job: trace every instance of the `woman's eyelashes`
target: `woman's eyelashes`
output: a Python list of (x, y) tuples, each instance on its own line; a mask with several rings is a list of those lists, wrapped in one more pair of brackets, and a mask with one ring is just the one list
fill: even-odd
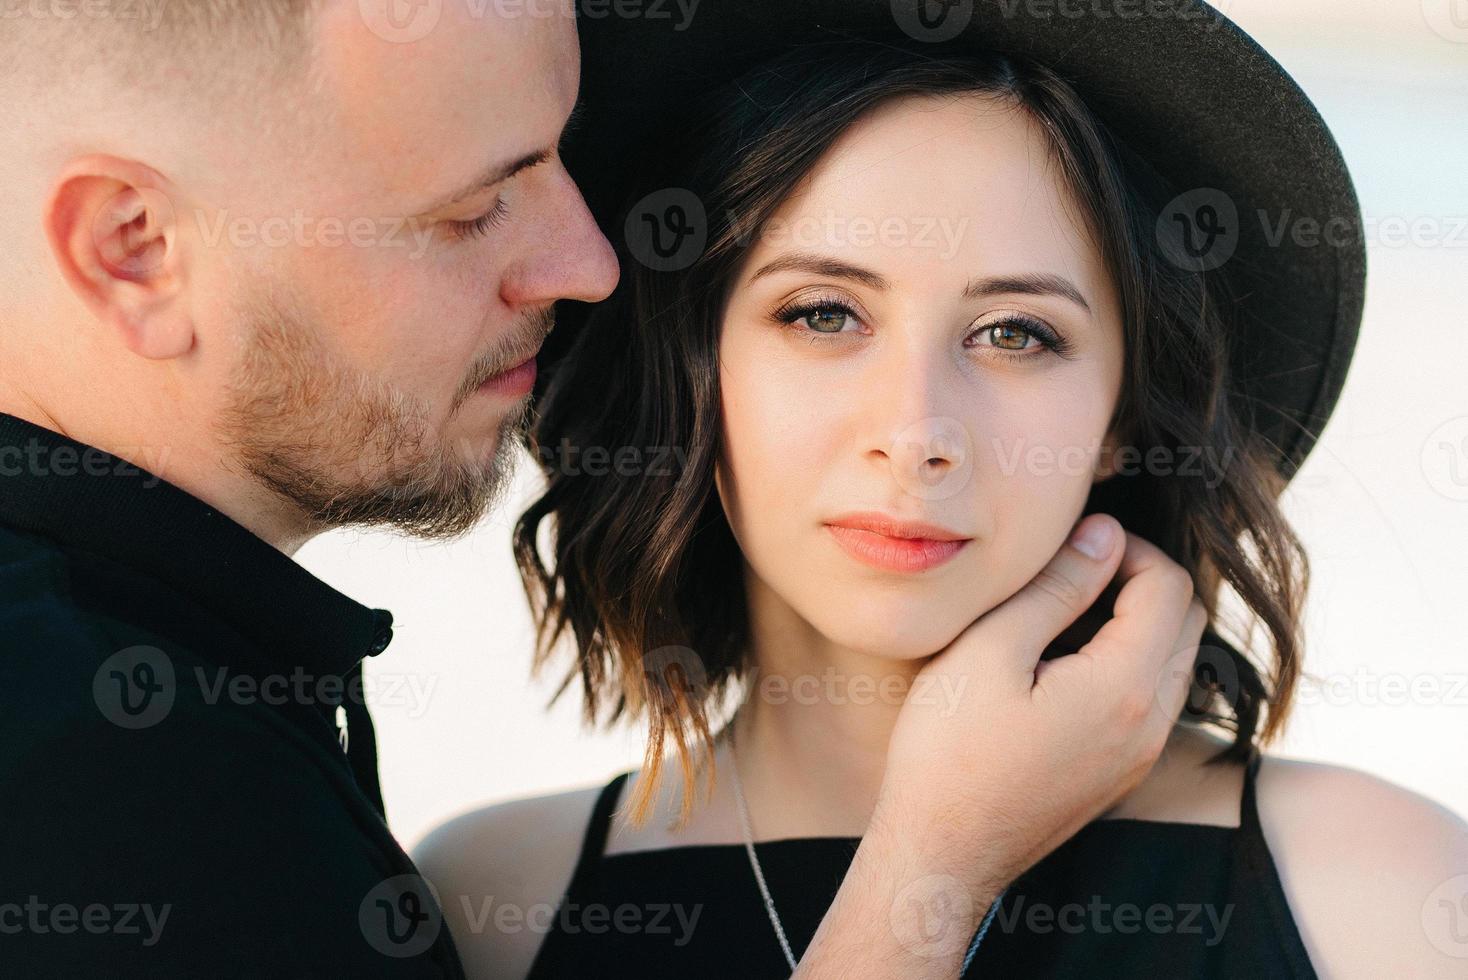
[(487, 212), (477, 218), (467, 221), (454, 221), (450, 223), (456, 235), (462, 239), (468, 239), (480, 237), (487, 234), (490, 230), (503, 224), (508, 217), (508, 210), (506, 204), (502, 198), (496, 201), (494, 206)]
[(772, 314), (772, 318), (792, 329), (801, 330), (803, 325), (810, 334), (812, 342), (824, 339), (830, 335), (849, 331), (848, 327), (860, 327), (861, 321), (853, 307), (839, 298), (803, 296), (795, 299), (781, 306)]
[[(969, 342), (988, 337), (992, 342), (994, 349), (1011, 357), (1027, 357), (1034, 356), (1019, 352), (1027, 349), (1047, 349), (1061, 357), (1067, 357), (1073, 352), (1073, 344), (1043, 321), (1022, 313), (1013, 312), (979, 326), (965, 339), (965, 345), (970, 346)], [(1030, 339), (1038, 341), (1038, 348), (1032, 347), (1026, 343)], [(1018, 334), (1020, 347), (1002, 346), (1014, 343)], [(991, 346), (977, 343), (971, 346)]]
[[(1048, 350), (1064, 358), (1073, 352), (1073, 344), (1042, 320), (1016, 311), (978, 325), (964, 340), (965, 347), (993, 349), (1000, 357), (1016, 360), (1033, 359)], [(776, 321), (804, 336), (813, 344), (833, 342), (840, 334), (865, 333), (863, 321), (850, 304), (838, 298), (802, 297), (780, 306), (771, 316)]]

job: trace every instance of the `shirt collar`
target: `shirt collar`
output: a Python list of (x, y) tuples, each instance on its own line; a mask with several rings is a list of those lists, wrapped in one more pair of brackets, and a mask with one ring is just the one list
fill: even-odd
[(363, 658), (381, 653), (392, 639), (392, 613), (360, 604), (322, 582), (289, 557), (198, 498), (123, 459), (14, 416), (0, 413), (0, 524), (52, 539), (65, 549), (91, 552), (139, 571), (192, 598), (255, 644), (279, 667), (301, 666), (310, 673), (344, 675)]

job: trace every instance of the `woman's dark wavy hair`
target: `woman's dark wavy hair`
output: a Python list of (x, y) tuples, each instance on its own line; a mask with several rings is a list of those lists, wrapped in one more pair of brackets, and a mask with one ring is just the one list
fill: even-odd
[[(722, 88), (648, 148), (625, 192), (629, 203), (658, 188), (685, 187), (702, 201), (709, 225), (706, 248), (686, 269), (656, 271), (624, 255), (624, 278), (612, 297), (597, 306), (543, 396), (529, 439), (548, 484), (515, 524), (514, 553), (537, 626), (536, 674), (569, 632), (575, 656), (551, 702), (579, 675), (587, 724), (645, 716), (650, 734), (633, 820), (644, 819), (658, 780), (667, 737), (676, 744), (686, 788), (693, 789), (696, 748), (712, 755), (709, 713), (743, 674), (748, 631), (741, 557), (713, 485), (721, 438), (717, 340), (723, 301), (756, 232), (843, 131), (876, 106), (899, 96), (982, 93), (1024, 108), (1044, 130), (1060, 173), (1086, 218), (1119, 293), (1127, 363), (1113, 426), (1135, 447), (1200, 447), (1206, 459), (1227, 461), (1226, 480), (1211, 472), (1154, 474), (1142, 467), (1094, 485), (1084, 512), (1106, 511), (1189, 571), (1209, 616), (1185, 718), (1230, 731), (1232, 742), (1212, 760), (1243, 759), (1283, 728), (1300, 670), (1300, 613), (1310, 574), (1306, 555), (1276, 503), (1286, 481), (1275, 469), (1271, 448), (1245, 423), (1247, 402), (1230, 387), (1227, 284), (1168, 260), (1154, 232), (1157, 213), (1175, 192), (1148, 165), (1108, 133), (1068, 83), (1047, 67), (1021, 56), (992, 52), (934, 53), (935, 49), (846, 39), (791, 50)], [(1268, 648), (1256, 664), (1215, 632), (1224, 583), (1233, 589), (1251, 621), (1232, 632), (1244, 640), (1262, 623)], [(682, 456), (676, 466), (592, 473), (563, 454), (597, 447), (609, 457), (648, 459), (655, 446)]]

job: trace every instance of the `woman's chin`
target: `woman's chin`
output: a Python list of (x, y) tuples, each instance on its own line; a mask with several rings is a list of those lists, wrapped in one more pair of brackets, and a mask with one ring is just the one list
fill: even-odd
[(935, 617), (873, 617), (854, 614), (822, 631), (830, 641), (842, 647), (872, 658), (897, 662), (908, 662), (925, 660), (942, 651), (959, 635), (969, 622), (949, 624), (940, 622)]

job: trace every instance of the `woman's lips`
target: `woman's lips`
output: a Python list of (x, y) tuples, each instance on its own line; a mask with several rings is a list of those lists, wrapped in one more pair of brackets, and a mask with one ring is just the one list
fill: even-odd
[(846, 553), (859, 561), (883, 570), (903, 572), (919, 572), (935, 567), (949, 560), (972, 540), (937, 526), (913, 522), (902, 522), (879, 515), (852, 515), (825, 523), (826, 527)]

